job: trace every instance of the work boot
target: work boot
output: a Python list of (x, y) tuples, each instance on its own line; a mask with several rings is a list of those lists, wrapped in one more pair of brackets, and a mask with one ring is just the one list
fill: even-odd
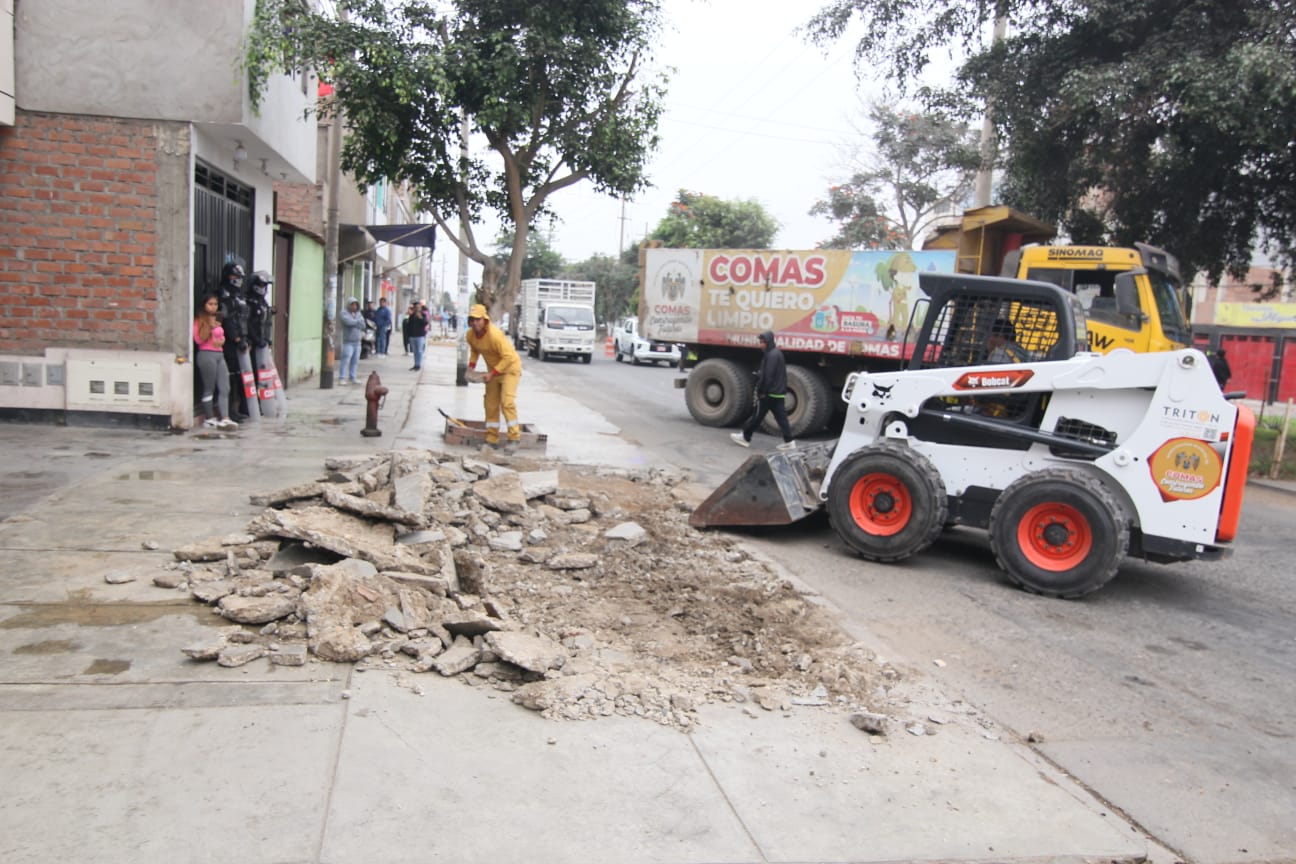
[(750, 443), (741, 432), (730, 433), (731, 440), (736, 444), (743, 447), (750, 447)]
[(519, 442), (510, 440), (504, 443), (501, 449), (502, 452), (509, 455), (515, 454), (518, 450)]

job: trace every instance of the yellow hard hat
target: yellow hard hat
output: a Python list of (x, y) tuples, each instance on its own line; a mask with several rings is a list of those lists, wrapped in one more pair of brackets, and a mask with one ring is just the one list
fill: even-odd
[(471, 319), (478, 318), (488, 320), (490, 320), (485, 306), (481, 304), (472, 304), (469, 309), (467, 318)]

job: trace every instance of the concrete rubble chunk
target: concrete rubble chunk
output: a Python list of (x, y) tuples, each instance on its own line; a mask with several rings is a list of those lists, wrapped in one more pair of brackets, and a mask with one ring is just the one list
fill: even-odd
[(507, 531), (495, 535), (489, 538), (488, 543), (490, 549), (494, 551), (516, 552), (521, 551), (523, 547), (522, 538), (523, 536), (521, 531)]
[(435, 658), (430, 667), (440, 674), (447, 677), (459, 674), (473, 668), (480, 659), (480, 650), (471, 640), (460, 635), (445, 652)]
[(592, 553), (569, 552), (555, 555), (549, 558), (545, 564), (551, 570), (571, 570), (588, 569), (597, 565), (599, 561), (599, 555)]
[(372, 519), (418, 527), (422, 527), (427, 523), (420, 512), (411, 512), (362, 497), (346, 494), (328, 487), (324, 494), (324, 501), (332, 507)]
[(486, 566), (483, 558), (477, 553), (467, 550), (456, 550), (453, 557), (456, 570), (459, 591), (471, 594), (482, 594), (485, 586), (485, 576)]
[(444, 597), (450, 592), (450, 586), (444, 577), (437, 575), (433, 576), (392, 571), (382, 571), (381, 575), (400, 585), (405, 585), (422, 589), (432, 594)]
[(217, 602), (222, 615), (230, 620), (246, 624), (263, 624), (283, 618), (295, 612), (297, 605), (297, 596), (276, 593), (260, 597), (244, 597), (229, 593)]
[(448, 537), (445, 531), (438, 529), (420, 529), (399, 534), (396, 539), (397, 544), (412, 546), (439, 544), (446, 542)]
[(393, 503), (397, 509), (414, 514), (422, 514), (435, 488), (434, 480), (427, 470), (422, 470), (397, 477), (393, 484)]
[(266, 507), (278, 507), (292, 502), (322, 497), (325, 484), (315, 481), (286, 488), (267, 494), (249, 495), (249, 502), (257, 506)]
[(191, 583), (190, 593), (196, 599), (205, 603), (215, 603), (225, 596), (234, 592), (234, 583), (227, 580), (216, 580), (214, 581), (195, 581)]
[(452, 634), (470, 637), (482, 635), (500, 630), (502, 626), (501, 622), (490, 617), (483, 613), (471, 610), (465, 610), (458, 613), (443, 617), (439, 623)]
[(369, 639), (357, 627), (339, 624), (331, 624), (318, 628), (309, 638), (310, 651), (321, 659), (337, 662), (355, 662), (368, 656), (372, 652), (373, 646)]
[(307, 647), (301, 644), (281, 645), (269, 654), (270, 662), (274, 665), (298, 667), (305, 665), (308, 656)]
[(301, 596), (299, 604), (309, 624), (337, 623), (351, 626), (371, 620), (379, 620), (387, 609), (400, 606), (393, 584), (380, 577), (371, 563), (354, 559), (350, 559), (331, 565), (311, 565), (311, 584)]
[(598, 679), (592, 674), (577, 674), (527, 683), (514, 692), (511, 698), (513, 702), (531, 710), (543, 711), (558, 704), (575, 700), (594, 689)]
[(591, 502), (589, 498), (566, 491), (561, 490), (544, 496), (544, 502), (560, 510), (586, 510), (590, 508)]
[(406, 633), (411, 629), (407, 623), (405, 617), (399, 609), (391, 608), (384, 612), (382, 622), (395, 631), (399, 633)]
[(530, 671), (542, 673), (552, 669), (561, 669), (567, 660), (567, 653), (561, 644), (547, 637), (519, 632), (490, 632), (485, 635), (486, 645), (503, 660)]
[(195, 643), (181, 648), (182, 653), (191, 659), (199, 661), (213, 661), (217, 659), (229, 643), (223, 637), (203, 642)]
[(518, 477), (524, 495), (528, 500), (555, 493), (558, 488), (559, 471), (553, 470), (519, 472)]
[(269, 652), (266, 646), (254, 643), (234, 644), (226, 646), (217, 657), (217, 664), (224, 667), (239, 667), (267, 655)]
[(647, 537), (647, 531), (636, 522), (622, 522), (605, 532), (604, 537), (608, 539), (628, 541), (632, 544), (638, 543)]
[(397, 590), (399, 600), (401, 616), (406, 625), (408, 630), (420, 630), (427, 629), (432, 622), (432, 617), (429, 611), (428, 596), (420, 590), (406, 587)]
[(341, 557), (366, 561), (383, 570), (397, 570), (431, 575), (441, 571), (439, 560), (434, 566), (407, 548), (394, 545), (394, 530), (390, 524), (372, 522), (361, 517), (323, 506), (310, 506), (297, 510), (281, 511), (267, 510), (249, 523), (259, 534), (302, 540), (333, 552)]
[(849, 716), (849, 722), (858, 729), (872, 735), (887, 735), (890, 719), (885, 715), (868, 712), (857, 712)]
[(133, 574), (123, 571), (111, 571), (104, 574), (104, 581), (108, 584), (124, 584), (135, 581), (137, 577)]
[(519, 477), (515, 472), (480, 480), (473, 484), (472, 491), (485, 507), (491, 510), (504, 513), (525, 513), (527, 500)]

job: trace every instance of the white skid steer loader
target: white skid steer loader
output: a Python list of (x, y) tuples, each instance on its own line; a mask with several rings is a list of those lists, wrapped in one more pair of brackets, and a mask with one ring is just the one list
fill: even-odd
[[(1047, 284), (954, 274), (922, 274), (927, 310), (906, 371), (851, 375), (841, 394), (848, 408), (839, 440), (751, 458), (692, 514), (694, 526), (788, 524), (824, 506), (838, 536), (869, 561), (896, 562), (926, 549), (948, 525), (963, 524), (987, 529), (996, 560), (1016, 586), (1048, 596), (1074, 598), (1096, 590), (1112, 578), (1127, 554), (1163, 563), (1228, 555), (1239, 519), (1255, 422), (1251, 411), (1224, 398), (1203, 354), (1195, 349), (1153, 353), (1076, 353), (1086, 342), (1084, 315), (1074, 295)], [(1117, 279), (1117, 299), (1133, 287), (1133, 271)]]

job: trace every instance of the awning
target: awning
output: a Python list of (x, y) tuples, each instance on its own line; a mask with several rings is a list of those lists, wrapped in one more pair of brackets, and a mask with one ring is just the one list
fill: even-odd
[(405, 247), (425, 247), (432, 250), (435, 245), (435, 226), (422, 224), (389, 224), (385, 225), (364, 225), (365, 230), (377, 241)]

